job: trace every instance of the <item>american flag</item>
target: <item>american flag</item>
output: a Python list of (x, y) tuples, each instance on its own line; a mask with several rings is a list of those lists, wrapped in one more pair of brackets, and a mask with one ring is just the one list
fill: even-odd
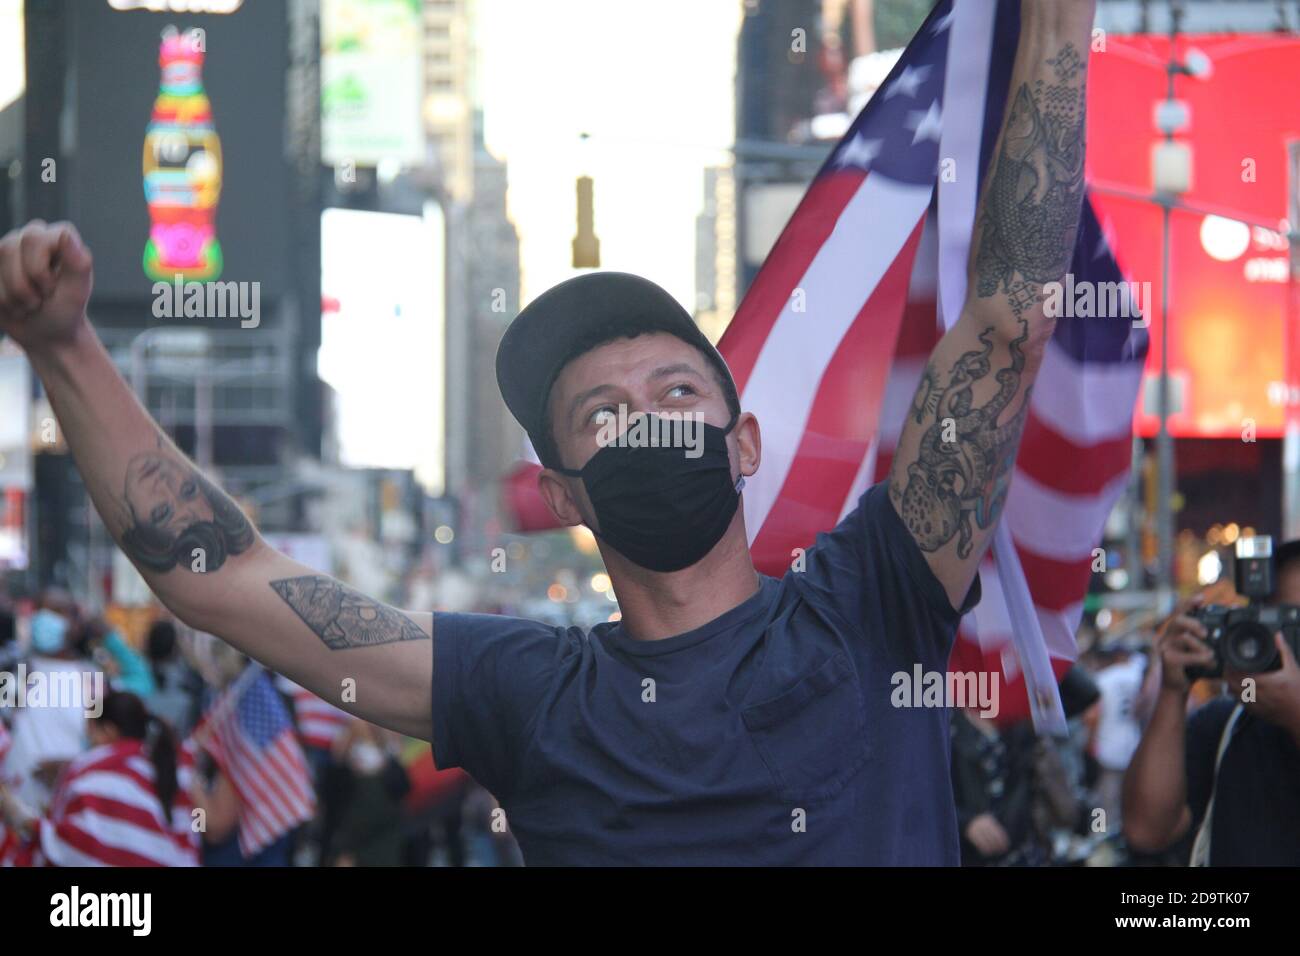
[(289, 696), (292, 702), (294, 717), (300, 740), (304, 746), (328, 750), (352, 719), (349, 714), (285, 677), (277, 674), (275, 684), (278, 691)]
[[(757, 276), (719, 346), (735, 377), (743, 406), (756, 414), (765, 431), (763, 468), (746, 483), (745, 512), (755, 564), (768, 574), (784, 574), (793, 554), (849, 511), (869, 485), (886, 477), (901, 427), (930, 350), (961, 310), (977, 194), (1000, 124), (1018, 37), (1018, 4), (1007, 0), (947, 0), (938, 4), (815, 178)], [(1004, 514), (980, 573), (984, 599), (962, 622), (951, 669), (1002, 671), (1001, 718), (1032, 714), (1040, 729), (1065, 729), (1055, 682), (1076, 656), (1075, 638), (1092, 559), (1106, 518), (1129, 476), (1132, 413), (1146, 350), (1146, 331), (1127, 317), (1061, 318), (1040, 370)], [(1117, 281), (1123, 278), (1087, 200), (1072, 265), (1075, 281)]]
[(65, 767), (47, 813), (39, 822), (39, 833), (29, 863), (48, 866), (179, 867), (199, 865), (198, 833), (193, 829), (189, 794), (193, 766), (182, 754), (177, 771), (177, 791), (166, 817), (156, 792), (154, 767), (141, 740), (125, 740), (91, 749)]
[(239, 846), (244, 857), (250, 857), (314, 816), (315, 795), (307, 765), (287, 707), (275, 689), (268, 671), (252, 663), (217, 699), (190, 736), (191, 747), (206, 749), (230, 781), (240, 799), (239, 824)]

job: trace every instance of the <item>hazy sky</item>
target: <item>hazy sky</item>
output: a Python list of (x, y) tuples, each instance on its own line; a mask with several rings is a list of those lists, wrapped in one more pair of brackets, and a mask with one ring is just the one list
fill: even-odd
[[(489, 150), (509, 164), (509, 212), (521, 235), (524, 303), (571, 274), (571, 242), (575, 232), (575, 178), (585, 171), (595, 179), (595, 226), (601, 245), (601, 268), (635, 272), (659, 282), (689, 308), (694, 308), (694, 218), (702, 207), (703, 168), (725, 162), (734, 137), (734, 80), (736, 39), (742, 13), (740, 0), (659, 0), (653, 3), (601, 0), (479, 0), (480, 81)], [(579, 133), (589, 132), (592, 138), (581, 147)]]

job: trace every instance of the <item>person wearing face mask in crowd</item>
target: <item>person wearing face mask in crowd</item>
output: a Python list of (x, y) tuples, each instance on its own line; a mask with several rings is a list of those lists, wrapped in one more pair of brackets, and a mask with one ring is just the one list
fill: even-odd
[[(779, 578), (758, 574), (751, 557), (741, 491), (763, 459), (759, 420), (742, 408), (733, 372), (680, 303), (645, 278), (618, 272), (584, 273), (541, 294), (514, 318), (497, 351), (498, 387), (542, 459), (539, 489), (557, 520), (595, 533), (622, 616), (588, 631), (507, 617), (395, 609), (272, 549), (232, 503), (161, 433), (121, 378), (85, 315), (93, 279), (92, 257), (71, 224), (34, 221), (0, 240), (0, 324), (34, 363), (104, 524), (162, 601), (189, 625), (213, 634), (363, 720), (430, 741), (438, 768), (463, 767), (497, 798), (528, 864), (794, 864), (957, 865), (961, 855), (950, 773), (948, 708), (894, 706), (894, 674), (945, 672), (959, 619), (980, 599), (978, 570), (1004, 506), (1034, 384), (1056, 324), (1044, 309), (1044, 285), (1062, 280), (1073, 252), (1083, 197), (1083, 178), (1063, 179), (1022, 202), (1017, 182), (1022, 170), (1081, 170), (1087, 65), (1096, 0), (1022, 0), (1020, 40), (1008, 89), (1061, 119), (1055, 135), (1026, 140), (1001, 130), (972, 235), (968, 294), (952, 327), (937, 344), (900, 434), (890, 476), (849, 504)], [(768, 435), (781, 474), (798, 451), (798, 437), (778, 430)], [(818, 469), (842, 466), (839, 448), (813, 449)], [(962, 433), (949, 443), (946, 422), (960, 420)], [(361, 693), (341, 702), (339, 688), (349, 683)], [(201, 574), (191, 564), (196, 549), (206, 558)]]
[[(93, 663), (79, 656), (71, 643), (71, 624), (68, 609), (56, 599), (46, 596), (30, 621), (29, 657), (24, 663), (27, 704), (14, 710), (11, 748), (5, 763), (5, 776), (16, 782), (17, 796), (39, 813), (47, 806), (57, 776), (65, 764), (84, 750), (87, 743), (86, 718), (102, 705), (103, 678), (96, 679)], [(36, 698), (37, 688), (42, 688), (42, 698)]]
[(334, 763), (331, 771), (334, 805), (340, 808), (331, 846), (332, 863), (336, 866), (396, 866), (402, 862), (403, 831), (401, 825), (402, 801), (411, 786), (406, 771), (397, 756), (395, 735), (365, 721), (353, 720), (335, 742), (333, 749)]

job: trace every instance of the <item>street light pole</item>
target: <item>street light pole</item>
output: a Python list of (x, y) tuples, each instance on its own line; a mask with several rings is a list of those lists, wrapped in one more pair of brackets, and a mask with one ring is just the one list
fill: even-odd
[[(1170, 181), (1155, 183), (1162, 211), (1162, 236), (1160, 366), (1158, 388), (1157, 479), (1158, 483), (1157, 512), (1157, 600), (1162, 614), (1172, 610), (1174, 590), (1174, 537), (1173, 533), (1174, 451), (1169, 425), (1171, 411), (1168, 349), (1169, 333), (1170, 241), (1172, 208), (1177, 199), (1178, 190)], [(1166, 68), (1167, 79), (1166, 102), (1171, 111), (1175, 105), (1175, 76), (1187, 70), (1178, 60), (1177, 42), (1183, 11), (1181, 0), (1170, 0), (1169, 59)], [(1164, 121), (1163, 128), (1166, 160), (1174, 148), (1174, 122)], [(1164, 178), (1157, 161), (1157, 178)]]
[(1296, 392), (1300, 382), (1300, 312), (1299, 289), (1300, 277), (1300, 140), (1291, 140), (1288, 144), (1288, 252), (1289, 262), (1286, 307), (1284, 314), (1284, 415), (1285, 427), (1283, 447), (1283, 540), (1300, 539), (1300, 409)]

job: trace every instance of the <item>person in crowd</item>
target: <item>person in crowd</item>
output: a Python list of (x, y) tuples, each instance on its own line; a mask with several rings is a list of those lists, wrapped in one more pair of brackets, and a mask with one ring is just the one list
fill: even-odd
[(441, 770), (436, 767), (429, 743), (408, 739), (405, 764), (412, 788), (403, 801), (404, 831), (403, 864), (409, 866), (427, 866), (441, 863), (453, 867), (466, 866), (468, 861), (467, 850), (468, 827), (464, 825), (464, 809), (469, 792), (475, 785), (471, 777), (462, 770), (454, 768)]
[(17, 618), (12, 607), (6, 603), (0, 601), (0, 671), (12, 672), (17, 662), (22, 657), (22, 650), (17, 639)]
[(976, 710), (964, 707), (954, 715), (952, 723), (952, 780), (961, 837), (962, 866), (1041, 862), (1027, 845), (1030, 827), (1029, 796), (1031, 769), (1020, 759), (1021, 754), (1010, 746), (993, 720), (980, 717)]
[(39, 814), (48, 806), (54, 784), (65, 764), (83, 751), (85, 745), (87, 712), (94, 713), (101, 701), (95, 700), (103, 685), (97, 688), (90, 662), (78, 657), (70, 641), (71, 608), (56, 598), (43, 601), (30, 620), (30, 658), (26, 663), (26, 678), (29, 694), (40, 688), (44, 698), (40, 706), (17, 707), (13, 718), (11, 747), (5, 765), (6, 775), (16, 780), (16, 795)]
[(407, 773), (397, 756), (397, 735), (364, 721), (354, 719), (334, 743), (334, 764), (342, 778), (339, 792), (340, 817), (332, 843), (332, 863), (336, 866), (396, 866), (402, 862), (403, 834), (401, 824), (402, 802), (411, 787)]
[(83, 620), (77, 644), (81, 654), (95, 661), (104, 671), (113, 689), (132, 693), (147, 701), (155, 690), (152, 673), (144, 657), (129, 645), (118, 629), (108, 623), (102, 615), (93, 615)]
[[(953, 788), (961, 833), (963, 866), (1045, 866), (1054, 860), (1053, 834), (1058, 831), (1078, 831), (1086, 825), (1085, 810), (1067, 760), (1069, 740), (1037, 735), (1030, 720), (1022, 719), (1002, 729), (994, 719), (981, 717), (977, 709), (965, 708), (954, 714), (952, 729)], [(1097, 701), (1097, 686), (1082, 668), (1075, 666), (1060, 681), (1060, 694), (1066, 719), (1075, 719)]]
[(202, 865), (206, 867), (285, 867), (291, 864), (293, 843), (291, 834), (286, 833), (251, 856), (244, 856), (239, 847), (239, 834), (241, 799), (229, 778), (216, 764), (204, 755), (200, 760), (200, 772), (196, 775), (191, 797), (195, 805), (203, 809), (206, 820), (206, 828), (202, 835), (201, 854)]
[(1119, 642), (1102, 650), (1104, 665), (1094, 678), (1100, 693), (1100, 703), (1092, 748), (1100, 769), (1097, 789), (1101, 808), (1105, 811), (1108, 827), (1118, 828), (1121, 824), (1121, 789), (1125, 773), (1142, 733), (1136, 714), (1136, 706), (1143, 684), (1146, 668), (1146, 657), (1129, 643)]
[(152, 675), (154, 690), (146, 699), (150, 710), (166, 721), (180, 735), (187, 735), (197, 720), (198, 703), (203, 681), (194, 669), (189, 666), (180, 650), (175, 624), (166, 618), (155, 621), (150, 627), (145, 638), (145, 652)]
[[(1300, 679), (1300, 665), (1281, 634), (1274, 635), (1282, 664), (1276, 670), (1247, 675), (1230, 671), (1224, 673), (1224, 693), (1187, 715), (1190, 686), (1187, 668), (1211, 666), (1215, 659), (1204, 625), (1190, 612), (1205, 599), (1201, 595), (1180, 607), (1162, 626), (1156, 645), (1157, 666), (1161, 667), (1161, 687), (1155, 710), (1131, 762), (1123, 787), (1124, 833), (1131, 847), (1142, 853), (1155, 854), (1178, 845), (1180, 857), (1197, 866), (1300, 866)], [(1274, 603), (1300, 604), (1300, 541), (1289, 541), (1276, 551)]]
[(953, 717), (953, 786), (960, 829), (963, 866), (1042, 866), (1051, 862), (1051, 830), (1075, 825), (1079, 814), (1065, 772), (1050, 740), (1037, 737), (1029, 720), (1022, 720), (1002, 729), (992, 719), (980, 717), (977, 709), (963, 708)]
[(106, 695), (101, 716), (88, 722), (90, 749), (74, 758), (62, 772), (48, 809), (40, 815), (9, 791), (0, 800), (6, 826), (24, 845), (18, 863), (66, 867), (101, 866), (193, 866), (198, 864), (198, 838), (188, 794), (189, 768), (170, 728), (147, 710), (140, 698), (132, 693), (112, 691)]

